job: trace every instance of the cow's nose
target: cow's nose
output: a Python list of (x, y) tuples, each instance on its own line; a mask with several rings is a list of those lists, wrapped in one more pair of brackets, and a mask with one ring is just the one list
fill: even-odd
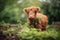
[(33, 19), (32, 15), (31, 17), (30, 15), (29, 19)]
[(32, 17), (29, 17), (29, 19), (32, 19)]

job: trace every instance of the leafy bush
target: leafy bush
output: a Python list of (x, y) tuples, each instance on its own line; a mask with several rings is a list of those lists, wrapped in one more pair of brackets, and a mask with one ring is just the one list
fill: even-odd
[(17, 34), (17, 37), (21, 40), (59, 40), (60, 38), (60, 32), (53, 28), (49, 28), (52, 26), (48, 25), (47, 28), (47, 30), (46, 31), (42, 31), (38, 32), (37, 29), (33, 28), (32, 26), (28, 26), (28, 24), (26, 22), (25, 25), (21, 25), (18, 27), (11, 27), (4, 31), (3, 30), (4, 34), (14, 34), (16, 36)]
[(56, 40), (57, 36), (58, 38), (58, 32), (54, 29), (50, 29), (52, 30), (47, 29), (47, 31), (42, 31), (38, 32), (35, 28), (31, 28), (25, 27), (19, 32), (18, 33), (17, 35), (20, 39), (25, 40)]

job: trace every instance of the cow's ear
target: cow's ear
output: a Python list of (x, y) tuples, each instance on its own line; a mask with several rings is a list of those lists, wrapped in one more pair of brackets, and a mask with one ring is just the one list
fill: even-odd
[(23, 11), (27, 13), (28, 13), (28, 9), (26, 8), (24, 8)]
[(40, 13), (40, 8), (39, 7), (36, 8), (38, 13), (39, 11)]

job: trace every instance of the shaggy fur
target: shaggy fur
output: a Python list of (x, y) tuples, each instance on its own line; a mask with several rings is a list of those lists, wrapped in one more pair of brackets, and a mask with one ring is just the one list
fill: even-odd
[(41, 13), (39, 13), (40, 9), (39, 7), (32, 6), (30, 7), (24, 8), (24, 10), (27, 14), (28, 18), (28, 23), (29, 21), (30, 25), (34, 25), (33, 26), (40, 31), (42, 30), (46, 30), (46, 27), (48, 23), (48, 17), (45, 15)]

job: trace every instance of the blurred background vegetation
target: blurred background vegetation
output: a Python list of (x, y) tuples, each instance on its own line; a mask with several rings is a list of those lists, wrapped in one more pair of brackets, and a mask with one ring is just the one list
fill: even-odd
[[(4, 35), (7, 35), (7, 37), (9, 36), (9, 38), (6, 39), (6, 40), (8, 39), (10, 40), (10, 38), (12, 38), (14, 35), (16, 38), (18, 37), (19, 40), (60, 40), (60, 30), (59, 31), (53, 28), (52, 28), (52, 26), (50, 25), (49, 24), (52, 24), (53, 22), (59, 22), (60, 21), (60, 0), (0, 0), (0, 35), (3, 35), (4, 34)], [(48, 26), (47, 26), (47, 31), (38, 32), (35, 28), (29, 28), (28, 24), (27, 24), (27, 15), (24, 12), (23, 10), (25, 7), (29, 7), (29, 6), (36, 6), (41, 8), (41, 13), (42, 13), (48, 16), (49, 22)], [(16, 25), (10, 25), (10, 24), (16, 24)], [(1, 33), (1, 30), (3, 30), (2, 32), (4, 33)], [(2, 26), (1, 24), (3, 24)], [(18, 26), (15, 26), (18, 25)], [(10, 36), (12, 36), (10, 37)], [(5, 24), (6, 24), (6, 25)], [(9, 35), (8, 35), (9, 34)], [(11, 34), (11, 35), (10, 34)], [(3, 38), (4, 39), (4, 38)], [(0, 39), (1, 40), (1, 39)], [(11, 40), (12, 40), (12, 39)], [(16, 40), (17, 40), (17, 39)]]
[(34, 6), (32, 5), (37, 6), (41, 8), (41, 12), (47, 15), (49, 19), (49, 24), (51, 24), (53, 22), (60, 21), (60, 1), (58, 0), (0, 0), (0, 23), (8, 23), (15, 24), (19, 23), (23, 24), (27, 22), (26, 19), (27, 18), (24, 12), (23, 11), (23, 10), (25, 7)]

